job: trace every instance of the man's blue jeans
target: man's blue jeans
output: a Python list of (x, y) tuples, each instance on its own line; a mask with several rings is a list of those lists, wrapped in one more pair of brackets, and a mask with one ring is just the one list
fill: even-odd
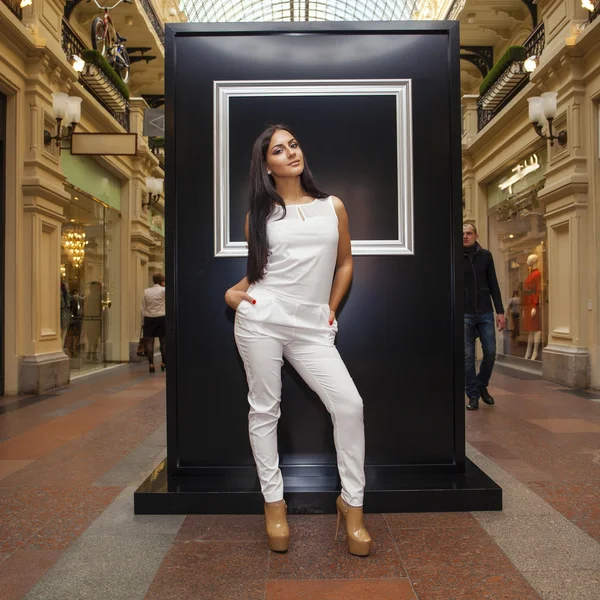
[[(496, 354), (496, 344), (495, 321), (493, 312), (482, 314), (464, 314), (464, 323), (465, 363), (465, 390), (468, 398), (479, 398), (481, 388), (488, 386), (494, 366)], [(476, 375), (475, 358), (475, 341), (478, 336), (482, 344), (483, 354), (483, 359), (480, 366), (480, 373)]]

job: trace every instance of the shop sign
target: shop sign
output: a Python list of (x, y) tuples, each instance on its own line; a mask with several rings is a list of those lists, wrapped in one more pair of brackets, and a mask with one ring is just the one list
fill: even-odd
[(508, 189), (509, 196), (513, 194), (513, 186), (530, 174), (538, 170), (541, 166), (537, 154), (533, 154), (532, 156), (517, 165), (511, 170), (512, 174), (505, 180), (500, 182), (498, 186), (500, 190), (504, 191), (504, 190)]
[(138, 137), (136, 133), (73, 133), (71, 140), (71, 155), (90, 155), (94, 156), (119, 155), (130, 155), (135, 156), (137, 153), (137, 141)]

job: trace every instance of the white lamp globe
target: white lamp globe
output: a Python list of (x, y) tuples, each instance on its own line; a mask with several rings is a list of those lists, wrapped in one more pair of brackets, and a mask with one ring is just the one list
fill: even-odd
[(548, 119), (554, 119), (556, 115), (557, 109), (557, 92), (547, 92), (542, 94), (544, 116)]
[(68, 95), (64, 93), (58, 92), (52, 93), (53, 103), (53, 113), (55, 119), (64, 119), (67, 113), (68, 107)]

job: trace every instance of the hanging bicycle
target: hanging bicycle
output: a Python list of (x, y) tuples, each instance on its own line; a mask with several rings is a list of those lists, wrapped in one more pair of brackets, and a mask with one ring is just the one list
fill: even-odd
[(93, 0), (100, 10), (104, 10), (104, 18), (97, 17), (93, 19), (91, 30), (92, 47), (103, 55), (119, 75), (125, 84), (128, 82), (130, 74), (130, 60), (125, 46), (126, 38), (120, 36), (115, 29), (112, 19), (109, 13), (122, 2), (133, 4), (132, 0), (120, 0), (110, 7), (100, 5), (97, 0)]

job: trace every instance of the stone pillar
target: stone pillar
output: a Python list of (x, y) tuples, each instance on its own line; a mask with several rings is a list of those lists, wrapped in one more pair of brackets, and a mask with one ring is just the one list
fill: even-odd
[(140, 360), (136, 355), (142, 321), (141, 314), (141, 305), (144, 289), (148, 287), (148, 267), (154, 241), (151, 233), (147, 207), (142, 207), (142, 203), (147, 201), (147, 194), (145, 178), (156, 165), (157, 159), (148, 153), (147, 147), (138, 150), (139, 155), (134, 161), (132, 175), (130, 195), (131, 200), (130, 211), (130, 238), (131, 248), (129, 290), (129, 320), (130, 360), (134, 362)]
[(462, 112), (462, 145), (464, 149), (471, 145), (477, 136), (478, 132), (478, 124), (477, 101), (479, 97), (478, 95), (463, 95), (461, 100)]
[(548, 344), (543, 353), (543, 374), (545, 378), (570, 387), (586, 389), (591, 383), (591, 365), (589, 348), (590, 324), (587, 310), (588, 284), (585, 271), (589, 241), (588, 228), (588, 161), (594, 158), (586, 156), (586, 146), (582, 143), (590, 126), (586, 121), (585, 101), (583, 80), (584, 66), (581, 58), (563, 55), (547, 65), (535, 79), (539, 80), (541, 91), (557, 91), (559, 106), (554, 125), (556, 132), (566, 128), (569, 140), (563, 147), (556, 142), (549, 149), (549, 167), (546, 174), (546, 185), (538, 194), (546, 206), (545, 215), (548, 230), (549, 302), (549, 321)]
[(54, 62), (49, 55), (28, 58), (28, 75), (25, 93), (27, 110), (25, 155), (22, 188), (23, 197), (21, 263), (17, 279), (21, 300), (20, 313), (22, 318), (18, 325), (20, 365), (19, 376), (19, 392), (24, 393), (40, 393), (46, 390), (66, 385), (70, 381), (69, 359), (63, 352), (60, 324), (60, 287), (61, 227), (64, 220), (63, 210), (70, 199), (63, 186), (64, 179), (60, 166), (60, 150), (56, 144), (44, 145), (44, 128), (56, 134), (56, 122), (52, 114), (51, 91), (69, 91), (73, 77), (65, 67)]

